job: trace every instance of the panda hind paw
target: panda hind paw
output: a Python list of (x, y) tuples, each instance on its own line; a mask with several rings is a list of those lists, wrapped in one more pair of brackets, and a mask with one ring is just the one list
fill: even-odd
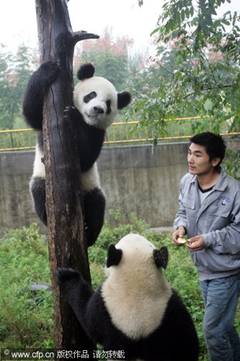
[(74, 270), (70, 268), (58, 268), (56, 273), (58, 284), (60, 285), (66, 282), (77, 280), (78, 280), (82, 277), (81, 276), (79, 272)]
[(40, 66), (39, 71), (41, 74), (41, 78), (49, 85), (51, 85), (57, 78), (59, 74), (60, 70), (60, 69), (57, 63), (52, 61), (49, 61), (44, 63)]

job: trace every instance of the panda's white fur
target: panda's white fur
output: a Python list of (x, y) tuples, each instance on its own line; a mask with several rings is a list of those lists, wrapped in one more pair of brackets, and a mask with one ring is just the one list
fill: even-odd
[[(97, 166), (97, 165), (96, 161), (93, 166), (87, 171), (82, 173), (81, 178), (81, 189), (84, 191), (88, 191), (88, 192), (95, 188), (101, 188), (100, 179)], [(31, 180), (33, 180), (37, 177), (45, 179), (46, 175), (45, 171), (45, 167), (43, 161), (43, 153), (39, 147), (38, 143), (35, 148), (35, 157), (33, 167), (33, 172)], [(30, 183), (30, 189), (31, 187), (31, 181)]]
[[(94, 76), (94, 77), (77, 82), (79, 83), (75, 86), (74, 93), (74, 104), (77, 108), (84, 116), (85, 122), (91, 125), (104, 130), (112, 124), (113, 120), (117, 113), (117, 93), (115, 87), (107, 79), (98, 76)], [(84, 102), (84, 95), (92, 92), (96, 92), (97, 97), (93, 98), (87, 103)], [(106, 103), (107, 99), (111, 101), (111, 112), (107, 115), (107, 108)], [(96, 107), (102, 109), (103, 111), (102, 113), (98, 113), (93, 109)]]
[(45, 179), (46, 175), (44, 162), (43, 161), (43, 156), (44, 158), (43, 152), (40, 148), (38, 143), (37, 142), (35, 149), (35, 155), (33, 167), (33, 171), (32, 178), (36, 177), (43, 178)]
[[(95, 188), (101, 189), (100, 180), (99, 174), (98, 172), (97, 163), (95, 162), (93, 166), (87, 171), (83, 173), (82, 172), (81, 181), (81, 187), (83, 191), (88, 191), (88, 192)], [(101, 190), (104, 194), (103, 189), (102, 188)]]
[(137, 339), (148, 336), (158, 327), (161, 322), (169, 300), (172, 294), (171, 288), (164, 276), (161, 269), (157, 268), (154, 262), (153, 255), (154, 246), (144, 237), (137, 234), (129, 234), (124, 237), (116, 244), (116, 248), (123, 250), (122, 259), (118, 266), (111, 266), (107, 271), (107, 278), (102, 287), (102, 296), (113, 323), (119, 329), (126, 335), (132, 339)]

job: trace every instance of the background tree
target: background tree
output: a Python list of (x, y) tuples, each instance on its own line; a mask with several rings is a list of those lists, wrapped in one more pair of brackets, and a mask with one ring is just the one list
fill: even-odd
[(34, 51), (24, 45), (20, 45), (16, 53), (16, 54), (7, 52), (4, 46), (1, 47), (0, 52), (0, 128), (5, 129), (13, 129), (16, 120), (21, 117), (22, 99), (27, 82), (32, 71), (33, 66), (36, 61)]
[(110, 29), (106, 28), (103, 34), (98, 41), (86, 41), (79, 47), (75, 57), (75, 69), (79, 68), (80, 63), (90, 62), (93, 63), (96, 69), (96, 75), (105, 77), (114, 84), (119, 91), (125, 88), (128, 77), (128, 51), (129, 47), (133, 44), (133, 41), (126, 36), (124, 36), (114, 39), (113, 35)]
[(0, 127), (3, 128), (12, 128), (13, 125), (12, 118), (8, 112), (9, 111), (7, 106), (8, 100), (10, 96), (10, 82), (9, 78), (8, 61), (10, 60), (10, 56), (5, 50), (3, 46), (1, 46), (0, 53)]
[[(240, 125), (239, 121), (240, 93), (239, 41), (240, 19), (239, 15), (236, 11), (232, 12), (228, 10), (221, 16), (220, 7), (227, 2), (223, 0), (201, 0), (196, 3), (192, 0), (166, 0), (163, 6), (161, 15), (159, 18), (158, 27), (152, 32), (156, 38), (156, 45), (157, 51), (154, 60), (150, 65), (146, 77), (153, 86), (149, 86), (149, 92), (142, 95), (135, 103), (134, 112), (140, 112), (143, 123), (152, 127), (154, 122), (156, 130), (164, 125), (166, 118), (177, 116), (197, 114), (204, 117), (208, 116), (205, 123), (198, 124), (198, 128), (207, 128), (216, 131), (225, 130), (223, 131), (239, 130)], [(154, 117), (150, 126), (150, 114)], [(158, 79), (158, 84), (151, 82)]]

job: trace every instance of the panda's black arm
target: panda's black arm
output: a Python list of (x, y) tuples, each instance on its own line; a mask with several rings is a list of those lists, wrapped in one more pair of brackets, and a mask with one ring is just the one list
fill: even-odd
[(53, 62), (44, 63), (34, 72), (29, 80), (25, 93), (23, 103), (23, 114), (25, 118), (27, 123), (34, 129), (38, 130), (42, 130), (43, 106), (44, 97), (49, 89), (51, 85), (56, 79), (59, 72), (59, 68), (57, 64)]
[(77, 150), (81, 164), (81, 169), (84, 173), (91, 168), (99, 156), (104, 140), (105, 135), (105, 131), (103, 129), (97, 128), (86, 123), (83, 116), (76, 107), (72, 106), (65, 107), (64, 114), (65, 124), (71, 123), (74, 130), (75, 143), (77, 146)]
[(95, 293), (90, 284), (85, 281), (80, 274), (80, 273), (74, 270), (65, 268), (60, 268), (57, 272), (57, 277), (60, 288), (66, 300), (71, 307), (77, 319), (81, 326), (89, 337), (96, 343), (103, 343), (104, 337), (100, 330), (102, 330), (102, 320), (100, 316), (103, 308), (101, 298), (99, 294), (100, 290), (99, 288)]
[(92, 296), (94, 292), (92, 289), (91, 285), (84, 280), (79, 272), (71, 269), (65, 268), (59, 268), (57, 272), (57, 277), (60, 288), (66, 300), (71, 307), (73, 311), (79, 322), (84, 329), (86, 333), (89, 333), (86, 320), (87, 308), (89, 301)]

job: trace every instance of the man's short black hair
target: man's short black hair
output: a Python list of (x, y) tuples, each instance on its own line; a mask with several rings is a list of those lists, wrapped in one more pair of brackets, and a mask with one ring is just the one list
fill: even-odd
[(218, 169), (220, 165), (225, 156), (226, 145), (222, 137), (219, 135), (209, 132), (205, 132), (197, 134), (190, 138), (190, 142), (196, 144), (203, 146), (206, 150), (206, 151), (209, 156), (210, 160), (212, 160), (216, 158), (220, 158), (220, 161), (216, 167)]

